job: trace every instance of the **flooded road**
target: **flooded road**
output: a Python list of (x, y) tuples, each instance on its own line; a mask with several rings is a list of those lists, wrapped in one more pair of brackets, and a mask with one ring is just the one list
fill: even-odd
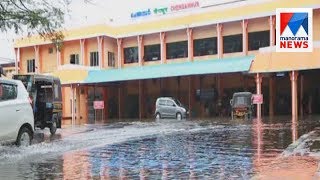
[(286, 177), (292, 179), (311, 179), (315, 177), (318, 165), (318, 157), (284, 155), (285, 149), (292, 143), (297, 141), (300, 136), (313, 130), (320, 125), (319, 118), (314, 117), (296, 122), (286, 117), (278, 118), (274, 120), (256, 120), (248, 121), (238, 120), (232, 121), (228, 119), (218, 120), (179, 121), (173, 120), (162, 120), (155, 122), (139, 122), (115, 123), (104, 125), (89, 125), (78, 127), (61, 129), (55, 137), (50, 137), (48, 131), (38, 131), (32, 146), (23, 148), (0, 146), (0, 179), (124, 179), (264, 179), (276, 179), (280, 177)]

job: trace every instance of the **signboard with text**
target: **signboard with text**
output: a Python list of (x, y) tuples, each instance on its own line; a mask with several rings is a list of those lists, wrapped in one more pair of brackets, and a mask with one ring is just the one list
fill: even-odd
[(183, 3), (168, 5), (170, 6), (165, 6), (153, 8), (149, 8), (142, 10), (134, 12), (133, 11), (130, 15), (132, 19), (136, 18), (145, 17), (153, 15), (165, 15), (169, 13), (172, 13), (190, 9), (200, 8), (200, 4), (199, 1), (193, 1), (189, 2)]
[(93, 102), (94, 104), (94, 108), (95, 110), (100, 109), (104, 109), (104, 101), (95, 101)]
[(252, 96), (253, 100), (253, 104), (263, 104), (263, 95), (261, 94), (255, 94)]

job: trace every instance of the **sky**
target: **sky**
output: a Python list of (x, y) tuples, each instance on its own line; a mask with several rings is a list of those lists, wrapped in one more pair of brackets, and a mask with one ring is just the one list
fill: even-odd
[[(208, 3), (220, 3), (225, 2), (231, 0), (71, 0), (71, 4), (69, 6), (69, 12), (66, 14), (64, 27), (67, 29), (78, 27), (86, 26), (96, 24), (108, 23), (109, 24), (118, 25), (132, 23), (139, 23), (139, 21), (144, 21), (145, 19), (140, 18), (140, 20), (136, 18), (135, 20), (131, 18), (131, 13), (144, 10), (148, 8), (156, 8), (176, 4), (190, 2), (199, 1), (201, 5)], [(15, 59), (13, 47), (14, 39), (20, 37), (11, 32), (6, 33), (0, 33), (0, 57), (9, 58)]]

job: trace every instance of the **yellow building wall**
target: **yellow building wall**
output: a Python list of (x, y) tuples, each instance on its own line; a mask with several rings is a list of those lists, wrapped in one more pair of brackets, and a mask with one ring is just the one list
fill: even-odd
[(132, 37), (124, 38), (123, 41), (123, 48), (132, 47), (137, 47), (138, 46), (137, 37), (138, 36), (134, 36)]
[(63, 60), (61, 60), (62, 65), (66, 64), (70, 64), (70, 55), (73, 54), (79, 54), (79, 59), (80, 57), (80, 40), (76, 40), (74, 41), (68, 41), (64, 43), (63, 48)]
[(217, 37), (216, 25), (208, 25), (210, 26), (206, 26), (193, 28), (193, 39), (200, 39), (204, 38)]
[(159, 33), (156, 33), (152, 34), (144, 35), (144, 40), (143, 38), (144, 42), (144, 45), (149, 45), (160, 44), (160, 35)]
[(256, 32), (261, 31), (270, 30), (269, 23), (269, 17), (262, 17), (264, 18), (259, 18), (249, 19), (248, 22), (248, 32)]
[(224, 23), (223, 25), (222, 32), (223, 36), (227, 36), (231, 35), (242, 34), (242, 27), (241, 22), (243, 21), (234, 21), (236, 22), (232, 22)]
[(186, 29), (182, 29), (182, 30), (171, 31), (166, 33), (166, 43), (177, 42), (182, 41), (186, 41), (187, 39), (187, 34)]
[(27, 60), (34, 59), (35, 59), (35, 52), (33, 47), (28, 47), (26, 48), (21, 48), (20, 51), (20, 68), (19, 73), (24, 74), (28, 73), (27, 72)]
[[(52, 45), (43, 45), (39, 47), (40, 59), (41, 57), (40, 64), (41, 69), (40, 72), (43, 73), (50, 73), (56, 70), (57, 68), (57, 55), (55, 47)], [(49, 48), (53, 48), (51, 49), (53, 50), (51, 54), (49, 52)]]

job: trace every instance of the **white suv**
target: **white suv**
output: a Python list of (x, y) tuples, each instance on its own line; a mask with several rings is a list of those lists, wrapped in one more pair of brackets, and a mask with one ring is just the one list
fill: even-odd
[(15, 80), (11, 80), (0, 78), (0, 143), (15, 142), (19, 146), (29, 146), (33, 137), (34, 127), (34, 119), (33, 112), (30, 99), (28, 93), (25, 88), (22, 82)]

